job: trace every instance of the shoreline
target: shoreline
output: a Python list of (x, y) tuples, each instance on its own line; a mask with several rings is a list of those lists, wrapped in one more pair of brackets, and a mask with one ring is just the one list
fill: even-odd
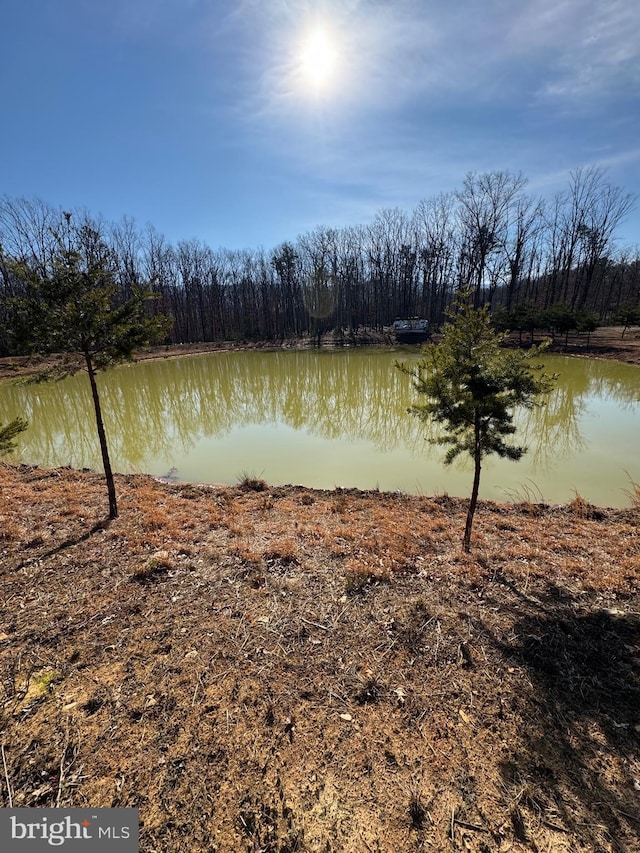
[[(193, 488), (204, 494), (231, 491), (263, 493), (266, 499), (270, 495), (307, 493), (321, 497), (338, 497), (342, 500), (370, 498), (384, 500), (404, 499), (410, 501), (429, 501), (458, 506), (466, 512), (469, 499), (468, 495), (452, 495), (447, 492), (439, 493), (407, 492), (399, 489), (361, 488), (357, 486), (344, 486), (322, 487), (297, 483), (272, 484), (259, 477), (243, 477), (232, 483), (184, 480), (171, 474), (159, 475), (143, 472), (114, 473), (114, 478), (133, 484), (150, 480), (172, 489), (179, 490)], [(640, 485), (631, 480), (627, 490), (629, 506), (621, 506), (593, 503), (578, 493), (572, 500), (560, 501), (535, 500), (525, 496), (502, 500), (484, 497), (478, 498), (478, 506), (499, 508), (505, 511), (525, 509), (540, 516), (573, 512), (577, 506), (585, 517), (596, 517), (601, 521), (610, 516), (626, 518), (629, 513), (634, 517), (640, 500)], [(50, 477), (67, 474), (104, 480), (104, 472), (88, 468), (75, 468), (69, 465), (50, 467), (34, 463), (15, 462), (0, 458), (0, 469), (15, 470), (19, 476)]]
[[(353, 341), (337, 341), (331, 336), (327, 336), (318, 344), (316, 338), (306, 337), (281, 341), (225, 341), (219, 342), (179, 344), (151, 347), (134, 354), (133, 362), (173, 358), (219, 352), (260, 350), (265, 352), (298, 349), (337, 349), (372, 346), (398, 346), (390, 334), (370, 332)], [(617, 361), (623, 363), (640, 365), (640, 335), (632, 329), (626, 333), (631, 336), (622, 340), (621, 335), (622, 327), (602, 327), (591, 334), (588, 345), (586, 335), (573, 335), (568, 345), (558, 342), (549, 345), (547, 352), (554, 354)], [(0, 358), (0, 381), (34, 375), (47, 366), (47, 359), (34, 360), (29, 355)], [(520, 346), (517, 333), (513, 333), (506, 339), (509, 346)], [(525, 340), (522, 344), (525, 348), (532, 345)], [(437, 334), (432, 337), (435, 343), (438, 339)], [(541, 343), (542, 337), (534, 343)]]

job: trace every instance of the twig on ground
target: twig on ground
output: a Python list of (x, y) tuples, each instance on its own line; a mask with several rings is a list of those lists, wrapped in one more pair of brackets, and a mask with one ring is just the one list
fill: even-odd
[(489, 830), (485, 828), (459, 819), (454, 817), (453, 819), (453, 823), (466, 829), (469, 829), (475, 831), (487, 833)]
[(6, 760), (4, 743), (0, 745), (1, 751), (6, 784), (8, 799), (9, 807), (12, 808), (13, 806), (13, 799), (12, 790), (9, 778)]
[(55, 807), (59, 809), (62, 796), (65, 774), (65, 761), (69, 744), (69, 726), (67, 721), (64, 745), (60, 761), (58, 789), (57, 791)]
[(300, 617), (302, 622), (308, 625), (327, 631), (331, 630), (331, 626), (327, 626), (308, 620), (303, 617)]

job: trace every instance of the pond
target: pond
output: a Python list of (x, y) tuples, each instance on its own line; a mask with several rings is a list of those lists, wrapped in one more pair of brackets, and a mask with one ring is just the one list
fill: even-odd
[[(114, 470), (122, 472), (144, 472), (194, 482), (236, 483), (245, 475), (259, 477), (274, 485), (292, 483), (321, 488), (352, 487), (430, 494), (469, 495), (471, 484), (471, 463), (443, 466), (444, 450), (427, 442), (424, 425), (405, 411), (417, 399), (409, 378), (393, 367), (396, 360), (411, 362), (419, 357), (415, 347), (305, 351), (232, 351), (127, 365), (98, 376)], [(628, 506), (630, 479), (640, 482), (640, 367), (613, 362), (544, 355), (545, 370), (561, 375), (545, 406), (519, 414), (517, 440), (529, 447), (521, 462), (487, 458), (483, 466), (481, 497), (497, 500), (571, 501), (577, 493), (594, 504)], [(89, 384), (84, 373), (55, 384), (18, 385), (10, 381), (0, 383), (0, 422), (22, 415), (31, 423), (12, 459), (38, 465), (101, 469)]]

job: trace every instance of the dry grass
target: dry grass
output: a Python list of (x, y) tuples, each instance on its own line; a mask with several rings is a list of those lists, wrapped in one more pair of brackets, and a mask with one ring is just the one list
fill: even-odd
[(462, 500), (347, 491), (325, 492), (293, 487), (257, 489), (162, 484), (148, 477), (117, 477), (121, 516), (107, 524), (103, 478), (74, 471), (0, 467), (0, 737), (6, 769), (0, 777), (0, 805), (42, 805), (139, 806), (142, 819), (141, 851), (259, 851), (354, 851), (601, 851), (636, 853), (640, 814), (636, 795), (640, 640), (640, 516), (637, 503), (625, 511), (594, 508), (578, 496), (566, 507), (480, 503), (470, 556), (459, 550), (467, 504)]
[(629, 480), (629, 488), (625, 490), (625, 493), (629, 499), (631, 508), (637, 512), (640, 512), (640, 483), (637, 483), (627, 472), (627, 476)]

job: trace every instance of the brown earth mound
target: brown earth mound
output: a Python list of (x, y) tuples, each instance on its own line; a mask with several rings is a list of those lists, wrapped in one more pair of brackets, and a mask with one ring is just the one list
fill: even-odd
[[(599, 358), (633, 364), (640, 364), (640, 334), (637, 327), (632, 327), (625, 330), (621, 327), (603, 327), (590, 334), (570, 334), (566, 344), (563, 336), (558, 337), (549, 348), (549, 352), (554, 352), (591, 358)], [(513, 333), (510, 337), (510, 343), (517, 344), (520, 340), (520, 336)], [(525, 333), (522, 337), (522, 342), (527, 343), (529, 335)], [(543, 336), (537, 334), (535, 339), (536, 343), (540, 342)]]
[(568, 507), (480, 503), (471, 557), (460, 552), (465, 501), (387, 494), (268, 487), (258, 480), (233, 489), (164, 484), (147, 477), (118, 477), (121, 517), (107, 524), (103, 478), (71, 471), (2, 467), (0, 473), (0, 806), (139, 806), (143, 853), (391, 851), (637, 851), (640, 828), (640, 614), (640, 510), (599, 510), (578, 498)]

